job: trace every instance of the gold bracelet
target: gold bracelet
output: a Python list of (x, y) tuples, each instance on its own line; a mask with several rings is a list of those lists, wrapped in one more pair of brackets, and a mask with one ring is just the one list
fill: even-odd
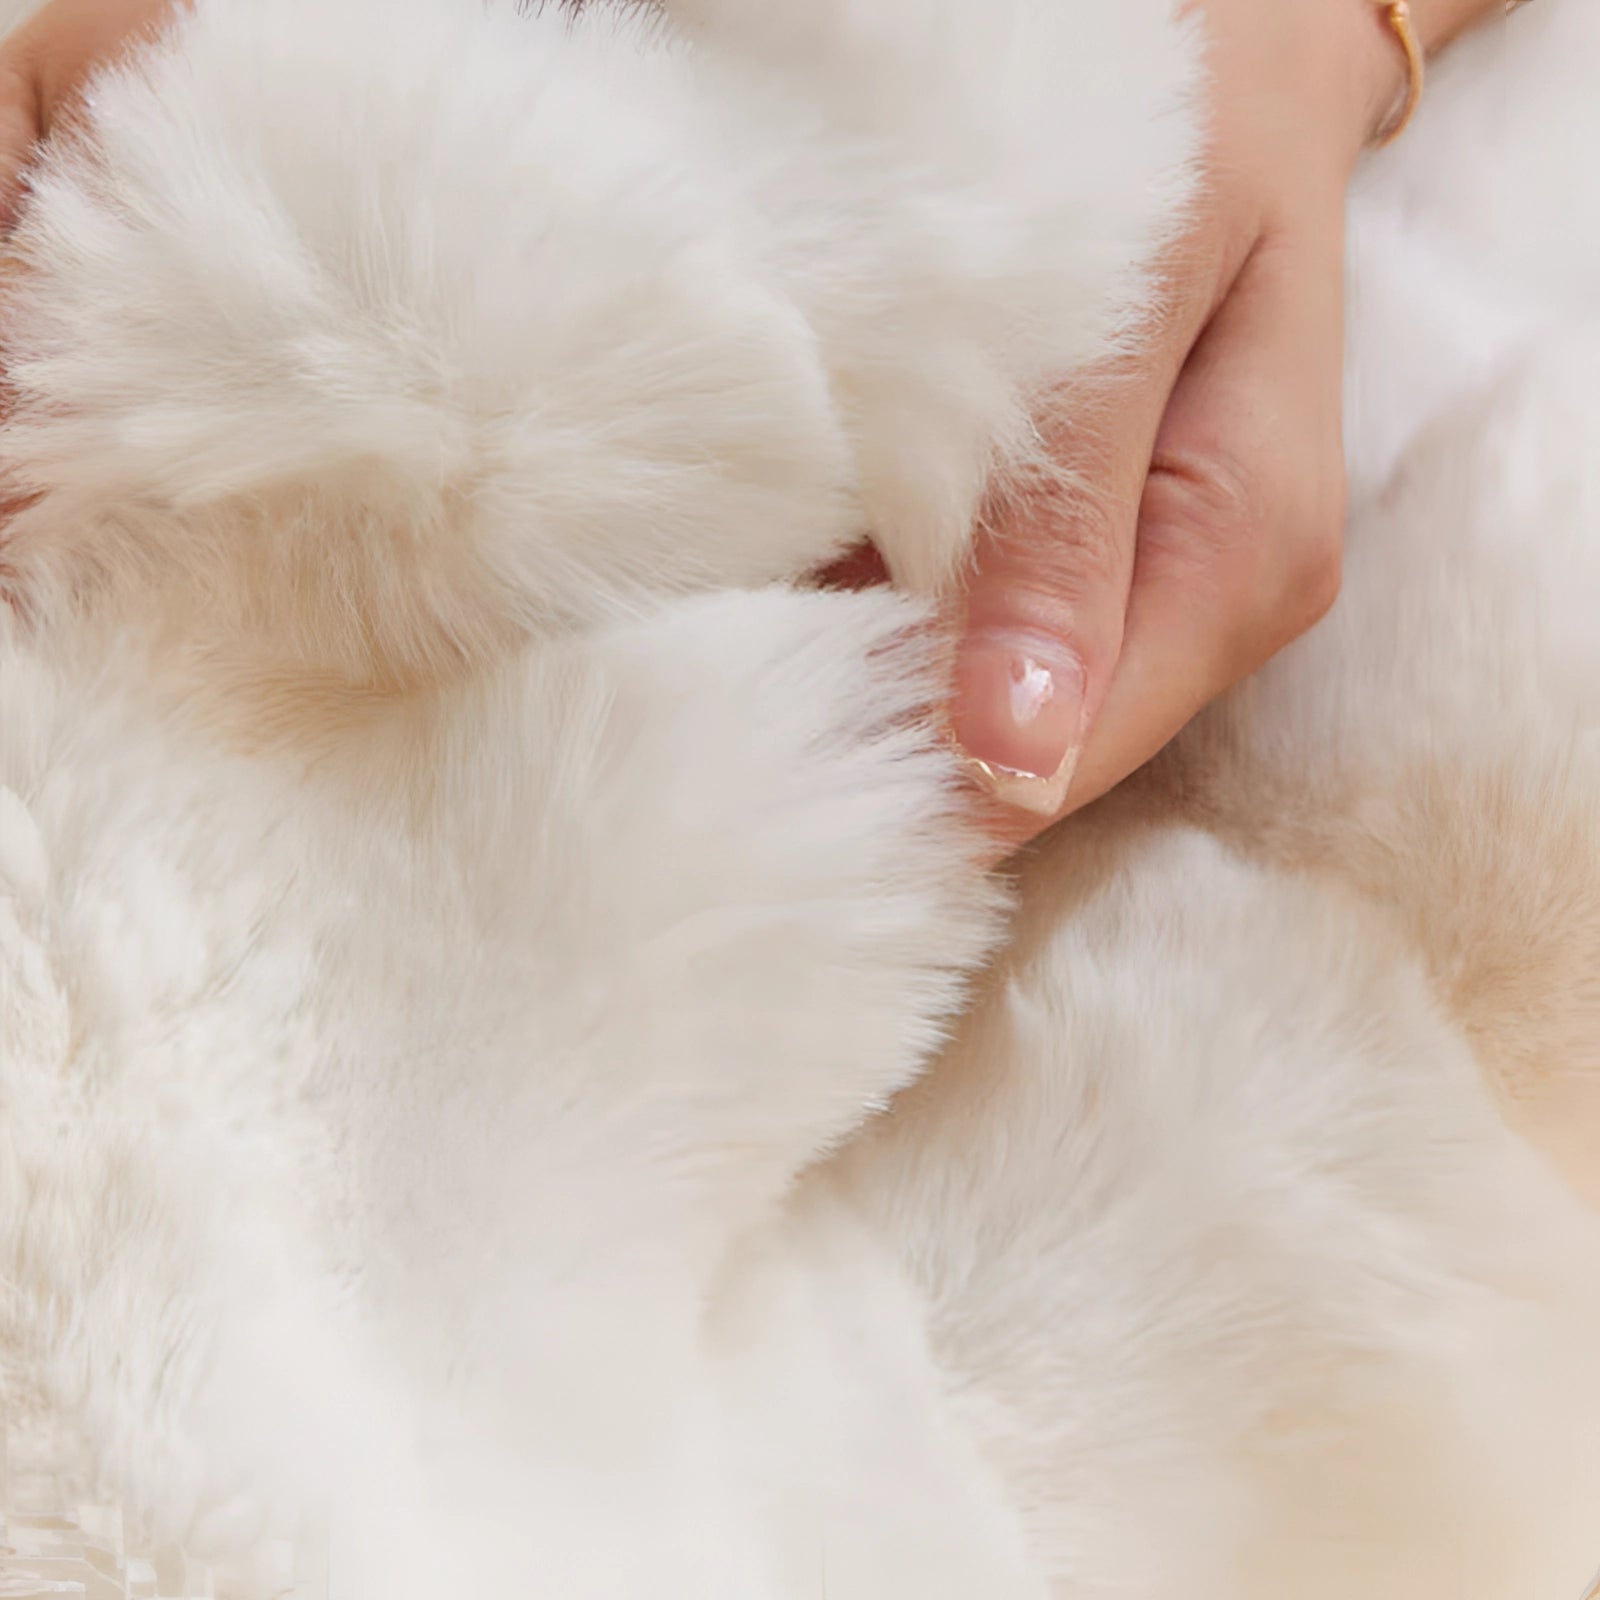
[(1393, 143), (1409, 126), (1421, 102), (1426, 78), (1425, 56), (1413, 25), (1408, 0), (1375, 0), (1387, 24), (1400, 46), (1405, 58), (1408, 79), (1403, 101), (1377, 136), (1375, 143), (1380, 148)]

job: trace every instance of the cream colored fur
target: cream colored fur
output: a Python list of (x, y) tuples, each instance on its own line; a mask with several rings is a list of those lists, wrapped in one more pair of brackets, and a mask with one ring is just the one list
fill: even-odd
[(42, 163), (9, 274), (5, 468), (31, 499), (0, 538), (0, 1400), (8, 1425), (59, 1429), (84, 1480), (221, 1566), (230, 1595), (275, 1593), (280, 1541), (327, 1530), (334, 1596), (805, 1597), (1483, 1600), (1576, 1593), (1600, 1551), (1600, 1227), (1594, 1216), (1600, 1039), (1600, 479), (1600, 202), (1578, 189), (1599, 123), (1572, 63), (1600, 59), (1600, 20), (1578, 0), (1545, 3), (1462, 56), (1406, 153), (1366, 175), (1353, 251), (1353, 516), (1348, 593), (1319, 632), (1206, 718), (1151, 772), (1032, 852), (1008, 924), (933, 725), (940, 657), (915, 599), (804, 593), (803, 577), (868, 529), (914, 593), (952, 579), (986, 487), (1036, 471), (1031, 431), (1053, 381), (1135, 332), (1144, 264), (1185, 200), (1195, 49), (1158, 0), (706, 0), (571, 19), (455, 0), (204, 0), (165, 46), (98, 84), (84, 132)]

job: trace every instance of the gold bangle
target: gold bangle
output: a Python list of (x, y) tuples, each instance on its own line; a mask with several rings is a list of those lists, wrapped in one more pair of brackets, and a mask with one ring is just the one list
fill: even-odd
[(1404, 55), (1408, 79), (1404, 99), (1377, 136), (1375, 143), (1380, 148), (1393, 143), (1409, 126), (1421, 102), (1426, 78), (1425, 56), (1413, 25), (1408, 0), (1375, 0)]

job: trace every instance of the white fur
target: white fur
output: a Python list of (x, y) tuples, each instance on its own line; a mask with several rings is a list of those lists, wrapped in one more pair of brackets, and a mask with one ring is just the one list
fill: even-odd
[[(1573, 1595), (1600, 1548), (1600, 1236), (1582, 1203), (1584, 1081), (1600, 1042), (1600, 657), (1587, 611), (1600, 579), (1600, 407), (1589, 393), (1600, 204), (1570, 225), (1560, 317), (1531, 314), (1507, 254), (1449, 268), (1451, 299), (1424, 323), (1402, 298), (1446, 236), (1405, 198), (1436, 161), (1430, 128), (1360, 204), (1352, 394), (1385, 396), (1372, 443), (1357, 428), (1349, 594), (1326, 628), (1206, 720), (1139, 785), (1051, 839), (1023, 869), (1020, 922), (951, 1045), (928, 1067), (1000, 928), (950, 760), (928, 728), (940, 657), (914, 601), (786, 588), (869, 528), (908, 587), (932, 591), (955, 570), (986, 485), (1026, 470), (1047, 386), (1131, 331), (1148, 257), (1183, 199), (1189, 46), (1158, 0), (684, 0), (661, 13), (515, 14), (448, 0), (205, 0), (165, 47), (97, 85), (88, 132), (38, 171), (6, 314), (14, 398), (0, 457), (37, 499), (0, 538), (0, 1405), (75, 1442), (69, 1469), (224, 1568), (229, 1594), (273, 1590), (272, 1542), (307, 1516), (331, 1527), (333, 1594), (737, 1598)], [(1593, 14), (1550, 0), (1530, 14), (1521, 77), (1600, 42)], [(1576, 169), (1574, 134), (1557, 118), (1505, 159)], [(1444, 127), (1486, 92), (1470, 61), (1429, 112)], [(1516, 377), (1470, 344), (1491, 326)]]

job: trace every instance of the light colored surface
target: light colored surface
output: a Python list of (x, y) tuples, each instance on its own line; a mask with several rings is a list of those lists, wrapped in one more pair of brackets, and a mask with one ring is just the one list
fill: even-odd
[[(1420, 994), (1421, 976), (1399, 947), (1400, 934), (1297, 878), (1278, 889), (1203, 840), (1178, 839), (1113, 881), (1097, 902), (1101, 921), (1083, 924), (1077, 952), (1055, 931), (1068, 900), (1053, 884), (1039, 894), (1052, 968), (1035, 963), (1026, 978), (1031, 988), (1009, 997), (1003, 991), (993, 1040), (963, 1069), (953, 1057), (921, 1099), (947, 1116), (955, 1158), (939, 1160), (925, 1122), (914, 1137), (905, 1112), (893, 1120), (910, 1157), (903, 1181), (881, 1149), (869, 1172), (883, 1238), (931, 1280), (922, 1301), (901, 1293), (898, 1278), (880, 1271), (879, 1254), (840, 1206), (798, 1208), (760, 1237), (735, 1239), (740, 1280), (720, 1310), (718, 1339), (704, 1341), (698, 1276), (726, 1247), (727, 1222), (744, 1227), (766, 1192), (768, 1166), (742, 1166), (746, 1152), (804, 1150), (843, 1114), (878, 1104), (898, 1031), (876, 989), (854, 993), (852, 975), (883, 971), (885, 994), (907, 990), (879, 945), (865, 945), (885, 925), (883, 877), (857, 876), (863, 803), (892, 820), (890, 884), (920, 883), (956, 855), (929, 839), (921, 856), (891, 854), (904, 817), (923, 815), (936, 797), (905, 787), (904, 761), (885, 774), (863, 759), (839, 783), (852, 800), (841, 829), (825, 837), (837, 859), (805, 853), (822, 831), (813, 799), (798, 826), (784, 828), (785, 804), (812, 798), (819, 760), (810, 734), (802, 765), (783, 743), (785, 696), (808, 682), (804, 728), (829, 727), (833, 678), (811, 680), (812, 654), (767, 654), (783, 622), (750, 615), (749, 597), (738, 597), (741, 628), (722, 635), (703, 610), (683, 614), (680, 633), (649, 635), (605, 678), (606, 705), (636, 708), (634, 722), (596, 722), (620, 730), (616, 756), (578, 768), (617, 775), (626, 790), (586, 783), (580, 796), (605, 825), (562, 830), (563, 813), (533, 787), (546, 765), (522, 756), (532, 716), (548, 704), (541, 679), (527, 680), (528, 701), (504, 700), (518, 718), (505, 737), (462, 738), (449, 768), (448, 841), (471, 841), (473, 854), (442, 858), (436, 882), (400, 840), (391, 855), (372, 842), (380, 823), (368, 812), (349, 851), (328, 844), (347, 811), (329, 806), (306, 832), (285, 892), (307, 884), (274, 946), (220, 888), (273, 881), (273, 829), (252, 819), (277, 818), (265, 778), (252, 785), (246, 805), (198, 804), (155, 744), (147, 756), (158, 768), (144, 788), (126, 726), (111, 728), (102, 746), (110, 764), (90, 764), (86, 756), (53, 789), (29, 776), (30, 747), (19, 736), (19, 795), (5, 843), (22, 918), (27, 918), (15, 971), (36, 1011), (18, 1010), (24, 1047), (56, 1051), (26, 1079), (35, 1092), (23, 1112), (6, 1118), (7, 1139), (32, 1133), (21, 1170), (54, 1178), (53, 1208), (29, 1231), (20, 1261), (43, 1281), (43, 1294), (25, 1304), (72, 1306), (66, 1329), (39, 1316), (34, 1343), (68, 1379), (115, 1380), (132, 1354), (155, 1376), (159, 1402), (126, 1415), (119, 1433), (127, 1469), (119, 1481), (145, 1500), (184, 1507), (199, 1475), (232, 1495), (239, 1456), (274, 1467), (279, 1438), (298, 1452), (343, 1408), (373, 1364), (351, 1361), (316, 1340), (324, 1324), (312, 1314), (295, 1320), (305, 1301), (276, 1287), (299, 1285), (289, 1268), (322, 1255), (300, 1247), (298, 1185), (280, 1178), (301, 1149), (302, 1129), (290, 1121), (262, 1122), (255, 1088), (299, 1040), (288, 1034), (280, 1051), (262, 1047), (290, 1012), (284, 994), (305, 972), (295, 940), (325, 925), (342, 936), (345, 901), (386, 915), (364, 919), (348, 936), (318, 939), (315, 971), (327, 980), (332, 956), (356, 949), (361, 957), (337, 969), (343, 1018), (381, 1097), (352, 1082), (348, 1125), (371, 1141), (373, 1157), (339, 1170), (374, 1171), (394, 1203), (366, 1260), (529, 1265), (527, 1280), (417, 1272), (413, 1282), (400, 1278), (382, 1305), (404, 1304), (404, 1337), (432, 1349), (487, 1349), (481, 1393), (495, 1431), (517, 1429), (516, 1451), (543, 1463), (554, 1456), (547, 1479), (521, 1478), (471, 1432), (462, 1445), (468, 1516), (439, 1515), (440, 1485), (419, 1477), (400, 1487), (415, 1496), (391, 1495), (388, 1479), (351, 1471), (343, 1464), (369, 1455), (383, 1466), (382, 1408), (375, 1403), (334, 1444), (346, 1453), (305, 1449), (305, 1463), (382, 1510), (384, 1554), (418, 1531), (440, 1567), (415, 1580), (418, 1559), (408, 1546), (398, 1577), (373, 1584), (377, 1598), (520, 1592), (565, 1537), (573, 1577), (541, 1575), (541, 1593), (751, 1600), (757, 1593), (858, 1600), (1012, 1598), (1019, 1590), (1002, 1582), (951, 1578), (952, 1563), (929, 1546), (949, 1530), (973, 1530), (956, 1553), (993, 1571), (1008, 1555), (1007, 1500), (954, 1448), (930, 1471), (927, 1441), (964, 1436), (939, 1408), (951, 1385), (941, 1384), (919, 1337), (924, 1304), (940, 1359), (986, 1404), (956, 1419), (1005, 1452), (1016, 1501), (1030, 1511), (1044, 1502), (1035, 1537), (1049, 1559), (1057, 1593), (1105, 1589), (1095, 1575), (1113, 1570), (1124, 1593), (1393, 1600), (1547, 1595), (1570, 1600), (1582, 1589), (1596, 1550), (1591, 1526), (1599, 1495), (1582, 1490), (1583, 1479), (1554, 1469), (1550, 1436), (1524, 1401), (1520, 1374), (1562, 1423), (1588, 1403), (1583, 1387), (1504, 1341), (1495, 1325), (1475, 1322), (1483, 1297), (1456, 1289), (1513, 1276), (1518, 1283), (1544, 1271), (1565, 1285), (1600, 1284), (1600, 1274), (1553, 1258), (1555, 1202), (1517, 1174), (1518, 1191), (1536, 1208), (1525, 1227), (1504, 1204), (1486, 1202), (1499, 1178), (1454, 1159), (1485, 1148), (1494, 1157), (1502, 1137), (1459, 1050), (1441, 1041), (1439, 1009)], [(1560, 446), (1558, 397), (1530, 394), (1532, 425), (1460, 435), (1442, 469), (1442, 488), (1430, 477), (1365, 540), (1354, 537), (1350, 628), (1359, 632), (1339, 647), (1341, 622), (1314, 648), (1338, 650), (1334, 673), (1287, 664), (1256, 692), (1284, 710), (1280, 728), (1304, 730), (1302, 710), (1324, 686), (1350, 684), (1349, 736), (1317, 744), (1357, 747), (1369, 756), (1385, 736), (1410, 760), (1419, 721), (1442, 738), (1462, 726), (1528, 736), (1510, 749), (1540, 754), (1529, 698), (1496, 697), (1481, 642), (1524, 640), (1530, 677), (1536, 665), (1565, 666), (1575, 682), (1593, 655), (1578, 648), (1593, 620), (1563, 603), (1569, 595), (1600, 591), (1600, 568), (1584, 568), (1588, 547), (1560, 548), (1565, 559), (1549, 606), (1483, 563), (1506, 553), (1496, 530), (1530, 530), (1547, 565), (1562, 538), (1577, 547), (1573, 519), (1556, 494), (1543, 494), (1554, 473), (1582, 454)], [(130, 271), (120, 250), (83, 251), (84, 261), (115, 263), (115, 282), (63, 301), (64, 358), (82, 354), (80, 374), (92, 397), (110, 374), (134, 371), (175, 401), (147, 408), (158, 424), (139, 436), (158, 445), (171, 437), (171, 418), (218, 422), (224, 447), (237, 440), (293, 438), (307, 420), (301, 401), (269, 411), (262, 427), (242, 427), (228, 404), (252, 395), (257, 375), (281, 370), (270, 358), (240, 361), (249, 382), (204, 390), (214, 372), (195, 305), (207, 294), (171, 294), (170, 339), (144, 359), (119, 364), (129, 333), (147, 324), (124, 313), (130, 291), (170, 282), (177, 230), (164, 224), (126, 242), (150, 268)], [(1274, 1582), (1212, 1581), (1223, 1557), (1212, 1557), (1213, 1506), (1224, 1512), (1241, 1417), (1310, 1418), (1304, 1436), (1324, 1436), (1320, 1406), (1334, 1361), (1364, 1379), (1374, 1348), (1393, 1353), (1390, 1381), (1367, 1388), (1351, 1406), (1361, 1428), (1359, 1458), (1327, 1466), (1320, 1456), (1285, 1487), (1283, 1450), (1273, 1448), (1260, 1485), (1238, 1482), (1274, 1538), (1261, 1557)], [(189, 1053), (202, 1071), (171, 1054), (118, 1049), (117, 1070), (90, 1083), (62, 1134), (62, 1121), (26, 1108), (51, 1107), (73, 1061), (75, 1002), (85, 991), (110, 994), (126, 1006), (122, 1026), (165, 1045), (168, 1016), (147, 1003), (175, 993), (225, 998), (227, 1013), (202, 1013), (200, 1039), (219, 1046)], [(575, 997), (572, 1021), (550, 1036), (562, 1043), (598, 1037), (585, 997), (594, 992), (620, 1024), (564, 1079), (523, 1069), (531, 1053), (520, 1025), (496, 1037), (508, 1040), (504, 1070), (483, 1043), (486, 1019), (500, 1019), (532, 969), (572, 979), (547, 985), (556, 1000)], [(748, 916), (730, 917), (718, 894), (725, 861), (736, 862), (743, 891), (768, 839), (776, 841), (777, 863), (763, 905), (793, 904), (805, 914), (791, 960), (786, 948), (748, 938)], [(1502, 1582), (1503, 1566), (1485, 1574), (1478, 1553), (1499, 1560), (1495, 1515), (1526, 1503), (1531, 1521), (1544, 1523), (1552, 1503), (1570, 1495), (1582, 1526), (1563, 1533), (1559, 1571), (1543, 1559), (1551, 1541), (1540, 1525), (1526, 1567)], [(648, 1469), (636, 1506), (566, 1481), (597, 1438), (619, 1440), (624, 1460), (642, 1434)], [(716, 1551), (749, 1535), (767, 1541), (785, 1564), (781, 1588), (668, 1564), (690, 1542)], [(327, 153), (340, 135), (302, 127), (309, 110), (329, 98), (308, 93), (282, 136), (304, 151), (305, 194), (312, 221), (364, 213), (331, 205)], [(1472, 1438), (1438, 1437), (1431, 1415), (1409, 1428), (1393, 1397), (1412, 1397), (1442, 1368), (1461, 1406), (1440, 1407), (1446, 1417), (1478, 1407), (1477, 1437), (1493, 1443), (1474, 1455)], [(555, 909), (583, 905), (570, 922), (554, 917), (527, 935), (533, 956), (509, 942), (523, 922), (498, 915), (456, 915), (458, 881), (481, 887), (490, 909), (518, 909), (512, 896), (524, 881)], [(54, 1520), (56, 1547), (107, 1538), (102, 1515), (77, 1507), (80, 1496), (48, 1476), (28, 1500)], [(769, 1529), (752, 1516), (743, 1495), (726, 1494), (720, 1474), (693, 1470), (728, 1438), (737, 1439), (736, 1487), (770, 1478), (783, 1488)], [(860, 751), (867, 729), (896, 725), (893, 681), (880, 694), (865, 657), (839, 676), (871, 688), (871, 722), (841, 720), (827, 748)], [(614, 1294), (611, 1263), (641, 1259), (641, 1239), (673, 1265), (646, 1311)], [(172, 1308), (207, 1293), (205, 1324), (219, 1331), (220, 1372), (187, 1373), (166, 1357), (198, 1347)], [(521, 253), (504, 276), (517, 291), (502, 302), (464, 295), (461, 305), (486, 306), (483, 349), (508, 345), (528, 297)], [(705, 819), (715, 859), (696, 861), (692, 844), (649, 831), (653, 813), (637, 796), (671, 796), (678, 815)], [(652, 1165), (662, 1150), (735, 1151), (742, 1165), (685, 1197), (681, 1161)], [(1383, 1537), (1408, 1561), (1400, 1578), (1306, 1571), (1308, 1549), (1327, 1551), (1327, 1564), (1364, 1562)], [(63, 450), (58, 459), (111, 472), (124, 443), (126, 391), (113, 386), (111, 423), (95, 449)], [(332, 348), (328, 370), (389, 371), (383, 360), (355, 363), (318, 336), (351, 321), (340, 305), (294, 346), (291, 378), (304, 372), (302, 355)], [(482, 238), (469, 234), (461, 270), (480, 269), (526, 191), (520, 165)], [(508, 1543), (542, 1514), (546, 1523), (527, 1544), (487, 1556), (516, 1574), (475, 1582), (457, 1576), (464, 1561), (509, 1528)], [(153, 1128), (153, 1142), (137, 1143), (154, 1101), (150, 1079), (136, 1074), (144, 1059), (163, 1063), (155, 1089), (178, 1097), (193, 1114), (180, 1128)], [(196, 218), (201, 289), (224, 288), (219, 269), (230, 261), (258, 262), (263, 250), (218, 251), (210, 215)], [(393, 86), (395, 73), (373, 71), (369, 94), (352, 95), (358, 131), (381, 147), (385, 172), (394, 166), (375, 108)], [(815, 965), (816, 940), (832, 923), (817, 908), (831, 882), (844, 910), (845, 954)], [(1328, 798), (1351, 785), (1307, 782), (1299, 743), (1263, 740), (1295, 756), (1285, 792), (1310, 795), (1327, 819)], [(1380, 717), (1373, 710), (1396, 686), (1425, 671), (1428, 707)], [(337, 262), (389, 261), (398, 230), (387, 226), (340, 249)], [(950, 914), (912, 909), (893, 927), (928, 930), (929, 943), (949, 959)], [(655, 1395), (707, 1397), (687, 1427), (655, 1426)], [(987, 1160), (978, 1141), (981, 1106), (960, 1099), (968, 1084), (985, 1090), (1005, 1072), (1008, 1092), (983, 1095), (993, 1117)], [(1366, 1522), (1374, 1537), (1328, 1539), (1318, 1547), (1323, 1509)], [(89, 901), (105, 913), (106, 950), (61, 918)], [(616, 1116), (639, 1099), (640, 1073), (662, 1087), (644, 1098), (671, 1109), (666, 1121)], [(254, 326), (262, 285), (252, 277), (241, 287), (238, 318), (222, 318), (222, 331)], [(105, 1202), (81, 1180), (86, 1164), (135, 1179)], [(607, 115), (562, 117), (589, 142), (595, 128), (609, 127), (621, 93), (603, 97)], [(491, 109), (474, 93), (461, 116), (475, 151)], [(634, 1576), (607, 1586), (589, 1576), (597, 1557), (634, 1566)], [(85, 718), (62, 712), (61, 728), (100, 762), (102, 742), (84, 737)], [(1453, 572), (1484, 611), (1443, 602), (1439, 584)], [(693, 931), (691, 941), (650, 938), (632, 955), (632, 930), (659, 926)], [(1161, 1544), (1172, 1574), (1158, 1581), (1139, 1570), (1146, 1546)], [(252, 50), (230, 80), (242, 96), (263, 75)], [(425, 218), (444, 205), (397, 196), (392, 215)], [(25, 1209), (37, 1181), (0, 1209), (6, 1224), (40, 1215)], [(980, 1180), (958, 1189), (923, 1183), (922, 1175), (977, 1171)], [(1560, 856), (1561, 882), (1582, 881), (1588, 850)], [(1464, 640), (1435, 627), (1439, 617), (1484, 617)], [(684, 696), (658, 702), (650, 696), (687, 662)], [(406, 1108), (405, 1140), (385, 1139), (383, 1118), (396, 1104)], [(1400, 528), (1442, 528), (1449, 537), (1415, 547)], [(90, 1415), (98, 1422), (133, 1386), (107, 1382), (108, 1405)], [(826, 983), (796, 1002), (797, 980), (820, 971)], [(475, 1184), (485, 1174), (510, 1173), (527, 1188)], [(43, 713), (17, 690), (19, 728)], [(602, 190), (586, 210), (609, 219), (619, 213)], [(1474, 1475), (1458, 1502), (1438, 1503), (1458, 1476)], [(176, 1588), (204, 1592), (207, 1575), (179, 1573)], [(409, 133), (429, 121), (407, 101), (401, 126)], [(1247, 810), (1239, 830), (1262, 833), (1263, 808)], [(1409, 576), (1426, 604), (1409, 604), (1395, 583)], [(112, 309), (94, 338), (84, 306)], [(321, 37), (317, 48), (345, 72), (347, 56)], [(230, 850), (200, 849), (213, 834), (232, 829)], [(1085, 853), (1082, 836), (1061, 852), (1080, 871)], [(739, 965), (717, 966), (706, 953), (726, 944)], [(1509, 500), (1504, 516), (1482, 508), (1486, 492)], [(50, 407), (47, 420), (85, 414), (79, 404)], [(685, 1084), (706, 1085), (690, 1105), (671, 1094)], [(751, 770), (744, 766), (750, 729), (762, 735)], [(1437, 1083), (1418, 1078), (1430, 1060), (1448, 1069)], [(576, 703), (561, 679), (563, 732)], [(330, 1189), (325, 1212), (345, 1214), (342, 1191)], [(1258, 1060), (1279, 1073), (1240, 1073), (1236, 1064)], [(1470, 313), (1464, 321), (1470, 345), (1481, 345), (1481, 329)], [(331, 541), (314, 545), (315, 567), (323, 575)], [(157, 863), (125, 883), (120, 864)], [(103, 1149), (76, 1137), (85, 1128), (107, 1135)], [(563, 151), (558, 174), (565, 183), (579, 168)], [(1455, 937), (1461, 918), (1433, 917), (1424, 931), (1446, 924)], [(47, 267), (72, 262), (53, 239)], [(826, 1075), (860, 1061), (871, 1076)], [(736, 998), (742, 1009), (729, 1024), (712, 1026)], [(1495, 929), (1504, 929), (1506, 898), (1492, 903)], [(168, 941), (155, 936), (177, 925), (195, 937)], [(838, 1019), (849, 1031), (837, 1042), (821, 1031)], [(693, 720), (717, 692), (715, 721)], [(709, 885), (708, 906), (679, 887)], [(242, 1061), (257, 1069), (248, 1081), (228, 1076)], [(105, 1254), (83, 1274), (85, 1244)], [(603, 856), (583, 856), (587, 841), (601, 835)], [(78, 819), (99, 794), (107, 813)], [(656, 1048), (663, 1035), (686, 1042), (676, 1052)], [(181, 453), (180, 482), (193, 470), (192, 451)], [(190, 215), (179, 203), (143, 215)], [(1406, 371), (1427, 363), (1402, 346)], [(331, 430), (315, 427), (313, 461)], [(215, 392), (215, 408), (196, 407), (195, 395)], [(1516, 828), (1494, 829), (1494, 840), (1524, 837)], [(524, 100), (508, 101), (514, 133)], [(553, 1198), (542, 1186), (547, 1173), (562, 1185)], [(596, 892), (614, 881), (626, 886), (613, 898)], [(541, 1059), (560, 1064), (571, 1051), (550, 1050)], [(451, 1084), (451, 1095), (425, 1098), (436, 1084)], [(871, 909), (856, 938), (856, 905)], [(1424, 888), (1451, 876), (1419, 872)], [(694, 453), (721, 458), (694, 435)], [(425, 161), (404, 164), (408, 174), (432, 170)], [(185, 819), (207, 819), (199, 840)], [(281, 903), (272, 893), (258, 902), (276, 913)], [(463, 181), (480, 182), (476, 155)], [(1593, 367), (1583, 374), (1586, 417)], [(53, 802), (66, 788), (78, 809)], [(724, 1061), (714, 1048), (724, 1040), (735, 1047)], [(1384, 894), (1394, 895), (1394, 872), (1384, 873)], [(827, 661), (842, 659), (831, 632)], [(201, 1473), (184, 1470), (201, 1448)], [(744, 819), (760, 819), (760, 831), (742, 832)], [(757, 703), (732, 698), (746, 684)], [(1477, 166), (1451, 150), (1453, 167)], [(471, 1516), (488, 1529), (475, 1543)], [(699, 384), (698, 393), (722, 392), (720, 383)], [(706, 1107), (715, 1109), (712, 1126), (699, 1125)], [(1528, 1581), (1535, 1560), (1547, 1581)], [(303, 328), (291, 315), (271, 326)], [(1540, 937), (1550, 938), (1548, 917), (1538, 919)], [(762, 985), (781, 980), (775, 1002)], [(391, 1039), (402, 1041), (388, 1056), (377, 1055)], [(62, 983), (35, 980), (61, 969)], [(157, 1224), (125, 1229), (123, 1218)], [(333, 1168), (308, 1160), (313, 1176)], [(263, 1219), (259, 1233), (246, 1234), (252, 1218)], [(475, 750), (482, 765), (461, 770)], [(1572, 642), (1566, 657), (1557, 655), (1563, 640)], [(1437, 893), (1424, 901), (1436, 908)]]
[(215, 1591), (210, 1574), (175, 1551), (160, 1552), (142, 1548), (136, 1528), (130, 1527), (119, 1507), (83, 1501), (78, 1488), (52, 1468), (56, 1453), (48, 1436), (27, 1438), (12, 1430), (0, 1446), (0, 1594), (8, 1600), (32, 1600), (46, 1596), (83, 1596), (85, 1600), (210, 1600)]
[[(50, 1436), (28, 1434), (0, 1429), (0, 1600), (209, 1600), (225, 1600), (228, 1590), (208, 1567), (177, 1550), (150, 1546), (120, 1507), (89, 1498), (53, 1465), (61, 1456)], [(327, 1589), (316, 1540), (302, 1540), (298, 1549), (287, 1544), (272, 1553), (281, 1574), (274, 1586), (282, 1600), (325, 1600)]]

